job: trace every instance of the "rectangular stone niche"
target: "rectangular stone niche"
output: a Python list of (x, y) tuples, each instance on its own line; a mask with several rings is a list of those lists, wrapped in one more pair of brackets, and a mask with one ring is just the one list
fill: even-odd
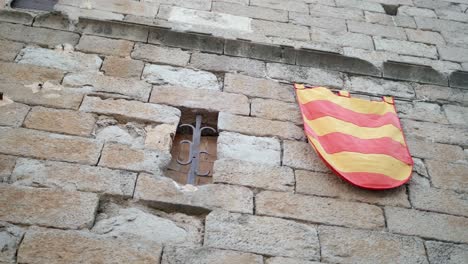
[[(189, 160), (190, 144), (181, 142), (185, 140), (192, 141), (193, 133), (192, 129), (186, 126), (180, 127), (183, 124), (189, 124), (195, 127), (196, 123), (196, 116), (201, 115), (202, 119), (201, 128), (208, 126), (214, 128), (217, 132), (217, 125), (218, 113), (202, 113), (189, 110), (185, 110), (182, 114), (180, 123), (173, 141), (171, 152), (172, 158), (165, 175), (171, 178), (181, 184), (187, 184), (189, 169), (190, 171), (191, 164), (184, 165), (177, 162), (177, 159), (182, 162), (186, 162)], [(198, 171), (201, 174), (209, 172), (207, 176), (196, 176), (195, 185), (202, 185), (212, 183), (212, 175), (213, 165), (217, 157), (217, 143), (218, 133), (208, 129), (204, 129), (201, 134), (199, 150), (208, 152), (209, 154), (201, 153)]]

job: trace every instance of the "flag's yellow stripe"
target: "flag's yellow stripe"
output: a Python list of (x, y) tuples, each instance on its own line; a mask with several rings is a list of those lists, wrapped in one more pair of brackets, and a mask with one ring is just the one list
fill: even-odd
[(390, 156), (382, 154), (365, 154), (353, 152), (341, 152), (333, 154), (329, 154), (325, 151), (317, 140), (309, 136), (309, 140), (324, 159), (335, 169), (342, 172), (358, 172), (377, 173), (382, 174), (397, 180), (405, 180), (411, 172), (412, 166), (398, 160)]
[(388, 137), (400, 143), (404, 146), (406, 146), (404, 138), (402, 133), (398, 128), (391, 124), (384, 125), (380, 127), (364, 127), (358, 126), (352, 123), (340, 120), (330, 116), (327, 116), (311, 120), (304, 119), (304, 121), (309, 127), (313, 129), (315, 133), (319, 136), (328, 135), (326, 134), (337, 132), (350, 135), (362, 139), (374, 139), (379, 138)]
[(331, 91), (323, 87), (315, 87), (317, 88), (305, 89), (299, 89), (295, 91), (297, 91), (298, 99), (300, 104), (305, 104), (312, 101), (321, 100), (326, 100), (358, 113), (369, 114), (375, 114), (382, 115), (388, 113), (388, 112), (395, 113), (393, 105), (387, 103), (382, 101), (370, 101), (358, 98), (353, 98), (343, 97), (335, 94)]

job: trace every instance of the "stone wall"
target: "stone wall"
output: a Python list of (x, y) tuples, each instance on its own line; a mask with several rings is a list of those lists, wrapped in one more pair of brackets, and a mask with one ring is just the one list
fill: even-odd
[[(465, 72), (446, 72), (423, 66), (390, 62), (377, 66), (363, 59), (340, 54), (257, 43), (133, 24), (81, 18), (77, 23), (57, 14), (2, 10), (0, 14), (0, 89), (4, 96), (0, 108), (0, 238), (2, 245), (0, 263), (84, 263), (94, 261), (126, 263), (408, 263), (462, 263), (468, 259), (468, 179), (467, 146), (468, 91)], [(299, 82), (349, 90), (355, 97), (374, 98), (384, 95), (395, 95), (397, 108), (415, 163), (413, 177), (408, 184), (393, 190), (375, 192), (354, 188), (330, 173), (305, 140), (291, 82)], [(218, 113), (218, 159), (214, 163), (213, 183), (195, 187), (179, 185), (163, 174), (170, 160), (171, 139), (183, 113), (189, 109), (205, 113)], [(290, 12), (301, 12), (301, 4), (291, 1)], [(334, 12), (343, 8), (310, 5)], [(284, 11), (274, 11), (271, 15), (284, 20)], [(273, 7), (275, 1), (249, 1)], [(204, 1), (190, 1), (194, 5), (202, 5)], [(220, 9), (229, 3), (213, 4)], [(264, 16), (257, 23), (267, 23)], [(404, 12), (416, 12), (413, 7)]]

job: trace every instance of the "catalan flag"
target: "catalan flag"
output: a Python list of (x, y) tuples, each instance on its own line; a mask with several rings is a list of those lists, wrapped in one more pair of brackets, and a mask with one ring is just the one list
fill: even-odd
[(358, 98), (352, 98), (347, 90), (335, 93), (324, 87), (307, 87), (295, 83), (296, 94), (303, 118), (305, 131), (309, 142), (326, 164), (338, 175), (352, 184), (369, 189), (387, 189), (399, 186), (408, 181), (412, 171), (413, 161), (409, 152), (395, 108), (393, 97), (385, 97), (380, 101), (371, 101)]

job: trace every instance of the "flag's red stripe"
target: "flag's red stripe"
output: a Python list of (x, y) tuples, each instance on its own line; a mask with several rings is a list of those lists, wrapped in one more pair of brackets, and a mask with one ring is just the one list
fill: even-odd
[(397, 187), (407, 182), (411, 178), (409, 174), (405, 180), (400, 181), (392, 178), (385, 175), (376, 173), (358, 172), (347, 173), (345, 172), (336, 171), (338, 175), (347, 181), (353, 184), (364, 188), (377, 190), (386, 189)]
[(350, 152), (356, 152), (366, 154), (382, 154), (390, 156), (408, 164), (412, 164), (412, 159), (406, 147), (402, 146), (399, 142), (387, 137), (372, 139), (361, 139), (350, 135), (337, 132), (321, 136), (319, 136), (305, 123), (305, 129), (308, 134), (316, 139), (328, 154), (332, 154), (345, 151)]
[(322, 117), (326, 116), (330, 116), (362, 127), (380, 127), (384, 125), (392, 124), (396, 127), (401, 129), (401, 127), (396, 114), (388, 112), (388, 113), (382, 115), (374, 114), (366, 114), (355, 112), (349, 109), (345, 108), (330, 101), (324, 100), (315, 100), (317, 101), (312, 101), (305, 104), (301, 105), (301, 109), (303, 114), (307, 119), (312, 120)]

